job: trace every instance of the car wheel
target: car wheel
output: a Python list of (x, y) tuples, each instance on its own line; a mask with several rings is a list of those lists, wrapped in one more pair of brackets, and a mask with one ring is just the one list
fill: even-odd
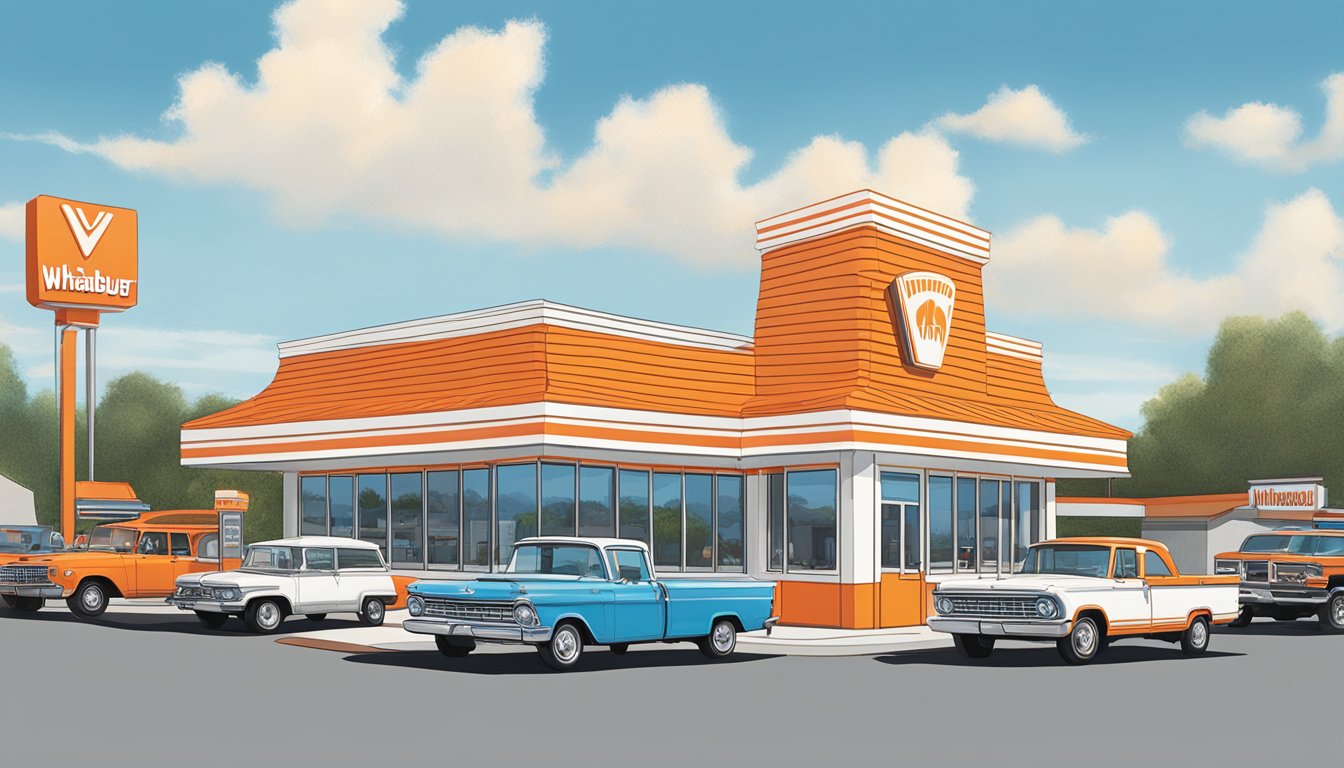
[(711, 627), (710, 634), (699, 640), (698, 644), (703, 654), (712, 659), (722, 659), (732, 654), (736, 645), (736, 627), (730, 620), (721, 618), (715, 621)]
[(306, 614), (306, 618), (311, 621), (316, 622), (323, 622), (327, 617), (327, 613), (315, 613), (311, 614)]
[(201, 625), (210, 629), (219, 629), (224, 626), (228, 618), (227, 614), (202, 611), (196, 611), (195, 614)]
[(568, 671), (575, 667), (581, 658), (583, 650), (583, 636), (578, 627), (572, 623), (563, 623), (556, 627), (550, 641), (539, 645), (538, 650), (544, 662), (553, 669), (559, 671)]
[(1344, 632), (1344, 591), (1332, 594), (1329, 600), (1322, 606), (1318, 615), (1321, 627), (1325, 632), (1336, 633)]
[(1060, 654), (1067, 663), (1073, 665), (1084, 665), (1090, 663), (1098, 653), (1102, 645), (1102, 638), (1101, 633), (1095, 621), (1089, 617), (1083, 617), (1076, 621), (1069, 635), (1058, 640), (1057, 647)]
[(1180, 636), (1180, 643), (1182, 651), (1186, 656), (1195, 656), (1202, 655), (1208, 648), (1210, 637), (1210, 626), (1208, 618), (1204, 616), (1197, 616)]
[(22, 612), (36, 612), (45, 606), (45, 599), (40, 597), (15, 597), (13, 606), (14, 610)]
[(284, 610), (277, 601), (267, 598), (260, 598), (248, 603), (244, 616), (244, 622), (250, 631), (260, 634), (267, 634), (275, 632), (282, 625), (284, 618)]
[(1227, 625), (1236, 628), (1243, 628), (1250, 625), (1254, 617), (1254, 609), (1250, 606), (1243, 606), (1234, 620)]
[(359, 618), (362, 623), (367, 626), (381, 626), (384, 621), (386, 609), (385, 605), (381, 599), (375, 597), (365, 598), (359, 613)]
[(995, 638), (976, 634), (955, 634), (953, 639), (958, 652), (962, 655), (969, 658), (986, 658), (992, 654), (995, 643)]
[(13, 609), (16, 607), (18, 598), (12, 595), (2, 595), (0, 598), (8, 608)]
[(448, 637), (442, 636), (435, 636), (436, 645), (441, 654), (450, 658), (460, 658), (466, 656), (476, 649), (473, 641), (469, 644), (452, 642)]
[(617, 643), (609, 646), (610, 652), (616, 655), (625, 655), (629, 649), (629, 643)]
[(67, 604), (71, 612), (79, 618), (86, 619), (95, 618), (103, 614), (108, 606), (109, 600), (105, 586), (101, 582), (89, 580), (81, 583), (67, 600)]

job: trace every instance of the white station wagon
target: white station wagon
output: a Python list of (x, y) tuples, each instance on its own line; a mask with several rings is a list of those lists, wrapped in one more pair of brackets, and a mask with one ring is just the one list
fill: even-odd
[(221, 628), (230, 616), (239, 616), (250, 630), (262, 634), (276, 631), (287, 616), (301, 614), (314, 621), (322, 621), (330, 613), (355, 613), (366, 626), (382, 625), (387, 607), (398, 599), (394, 581), (377, 545), (347, 538), (323, 537), (299, 537), (251, 544), (247, 549), (240, 570), (198, 573), (178, 577), (174, 594), (165, 601), (181, 609), (193, 611), (204, 626), (214, 629)]

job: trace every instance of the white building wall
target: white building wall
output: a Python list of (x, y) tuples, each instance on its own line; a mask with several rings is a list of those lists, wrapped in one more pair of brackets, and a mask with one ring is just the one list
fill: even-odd
[(15, 525), (36, 525), (34, 492), (0, 474), (0, 524)]

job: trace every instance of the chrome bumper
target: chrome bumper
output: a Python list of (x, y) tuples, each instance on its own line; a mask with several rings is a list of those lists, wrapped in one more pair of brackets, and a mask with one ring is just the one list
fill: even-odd
[(0, 583), (0, 595), (23, 597), (58, 598), (64, 597), (63, 587), (52, 583), (36, 584), (30, 583)]
[(1252, 585), (1242, 584), (1239, 594), (1239, 602), (1243, 605), (1301, 605), (1324, 604), (1329, 598), (1331, 592), (1322, 588), (1282, 585)]
[(441, 618), (423, 617), (403, 620), (402, 627), (409, 632), (474, 640), (483, 642), (536, 644), (548, 642), (551, 638), (553, 631), (551, 627), (523, 627), (514, 625)]
[(229, 614), (242, 613), (245, 609), (244, 603), (240, 602), (230, 603), (199, 598), (180, 598), (172, 596), (165, 599), (165, 603), (176, 606), (179, 610)]
[(768, 637), (770, 636), (774, 627), (778, 624), (781, 617), (775, 616), (764, 619), (763, 627)]
[(928, 622), (929, 628), (936, 631), (955, 634), (973, 634), (1000, 637), (1013, 637), (1055, 639), (1069, 635), (1072, 628), (1072, 621), (1048, 622), (1022, 621), (948, 617), (929, 617)]

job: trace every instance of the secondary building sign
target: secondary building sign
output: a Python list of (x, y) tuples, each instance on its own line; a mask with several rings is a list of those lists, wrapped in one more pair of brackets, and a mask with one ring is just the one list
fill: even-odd
[(233, 490), (216, 490), (215, 495), (215, 507), (219, 520), (220, 560), (242, 558), (244, 552), (243, 529), (243, 515), (249, 509), (250, 499), (248, 494)]
[(899, 276), (891, 286), (900, 314), (902, 335), (908, 362), (917, 367), (936, 370), (941, 367), (949, 339), (955, 296), (955, 284), (946, 276), (932, 272), (909, 272)]
[(46, 309), (89, 309), (103, 311), (122, 311), (136, 305), (138, 298), (138, 223), (136, 210), (88, 203), (43, 195), (30, 200), (26, 207), (26, 235), (27, 299), (34, 306)]
[(1261, 510), (1288, 511), (1320, 510), (1326, 506), (1326, 491), (1321, 478), (1299, 478), (1284, 480), (1263, 480), (1251, 482), (1249, 492), (1249, 505)]

